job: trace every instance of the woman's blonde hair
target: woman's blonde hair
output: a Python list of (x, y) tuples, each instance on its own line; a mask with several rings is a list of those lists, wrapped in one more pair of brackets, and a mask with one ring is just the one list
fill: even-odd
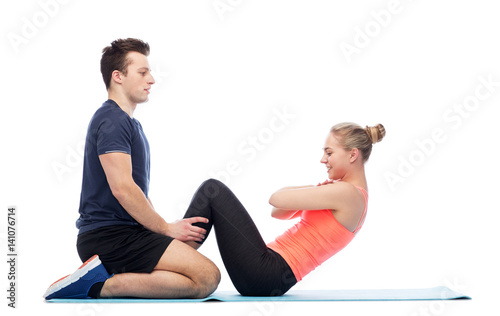
[(335, 125), (331, 128), (331, 132), (343, 146), (345, 150), (349, 151), (355, 148), (359, 149), (362, 154), (363, 163), (369, 159), (372, 149), (372, 145), (382, 140), (386, 133), (384, 126), (381, 124), (371, 127), (367, 126), (363, 128), (358, 124), (346, 122), (347, 123), (340, 123)]

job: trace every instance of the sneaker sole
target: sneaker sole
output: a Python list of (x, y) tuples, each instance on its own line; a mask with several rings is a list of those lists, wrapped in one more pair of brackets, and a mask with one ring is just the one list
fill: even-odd
[(100, 265), (101, 262), (97, 255), (94, 255), (85, 262), (72, 274), (66, 276), (62, 278), (51, 284), (43, 296), (45, 298), (54, 293), (73, 283), (77, 281), (85, 275), (91, 270)]

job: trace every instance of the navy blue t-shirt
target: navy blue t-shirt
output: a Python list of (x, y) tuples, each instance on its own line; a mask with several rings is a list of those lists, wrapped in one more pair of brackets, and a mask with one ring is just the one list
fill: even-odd
[(118, 106), (116, 102), (109, 99), (97, 110), (90, 122), (87, 133), (84, 155), (83, 177), (79, 211), (81, 217), (75, 222), (80, 233), (111, 225), (138, 225), (139, 223), (132, 218), (113, 195), (98, 156), (107, 153), (121, 152), (131, 155), (133, 179), (147, 197), (149, 188), (150, 174), (150, 151), (148, 141), (138, 120), (132, 118)]

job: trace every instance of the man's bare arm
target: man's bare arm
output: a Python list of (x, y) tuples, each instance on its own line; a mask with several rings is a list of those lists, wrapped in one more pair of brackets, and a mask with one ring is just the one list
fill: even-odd
[(104, 170), (109, 185), (114, 196), (122, 206), (135, 220), (148, 229), (154, 232), (176, 238), (182, 241), (194, 240), (201, 241), (205, 233), (205, 229), (190, 225), (196, 222), (206, 222), (207, 220), (200, 217), (196, 217), (175, 222), (171, 224), (167, 223), (154, 209), (150, 201), (135, 182), (132, 177), (132, 169), (131, 156), (125, 153), (116, 152), (104, 154), (99, 156), (101, 164)]

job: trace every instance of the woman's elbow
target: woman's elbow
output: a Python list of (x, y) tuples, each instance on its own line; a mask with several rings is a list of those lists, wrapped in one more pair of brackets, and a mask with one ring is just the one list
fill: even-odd
[(283, 213), (281, 209), (274, 207), (273, 208), (271, 212), (271, 217), (275, 218), (276, 219), (283, 219)]
[(276, 213), (277, 209), (274, 207), (273, 206), (271, 213), (271, 217), (276, 218), (277, 218), (277, 214)]
[(269, 204), (273, 206), (273, 207), (277, 207), (278, 200), (278, 196), (277, 198), (276, 193), (273, 193), (270, 198), (269, 200)]

